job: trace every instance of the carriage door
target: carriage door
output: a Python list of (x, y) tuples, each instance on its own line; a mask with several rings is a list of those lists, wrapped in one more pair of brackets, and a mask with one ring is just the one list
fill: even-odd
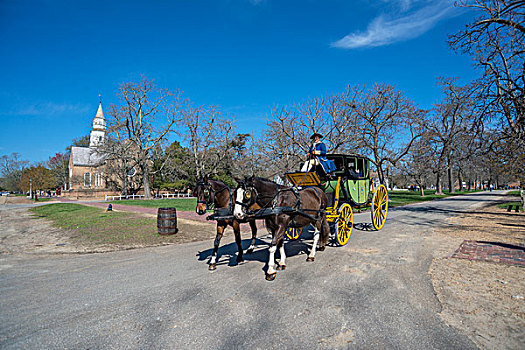
[(359, 203), (359, 181), (356, 173), (356, 163), (357, 159), (354, 157), (349, 157), (347, 159), (348, 180), (346, 184), (346, 189), (348, 194), (354, 203)]
[(358, 203), (364, 203), (367, 201), (369, 193), (369, 181), (368, 179), (369, 173), (368, 159), (358, 158), (356, 161), (356, 171), (359, 176), (359, 180), (357, 181), (358, 193), (357, 192), (358, 198)]

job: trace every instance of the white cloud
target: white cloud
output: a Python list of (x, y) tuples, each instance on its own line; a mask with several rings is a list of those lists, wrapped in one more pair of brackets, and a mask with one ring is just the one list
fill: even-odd
[(331, 46), (336, 48), (351, 49), (382, 46), (414, 38), (423, 34), (435, 26), (440, 20), (454, 16), (456, 12), (451, 1), (446, 0), (427, 2), (416, 10), (409, 9), (415, 2), (408, 0), (399, 0), (399, 5), (404, 14), (395, 16), (383, 14), (375, 18), (368, 26), (366, 32), (354, 32), (331, 44)]

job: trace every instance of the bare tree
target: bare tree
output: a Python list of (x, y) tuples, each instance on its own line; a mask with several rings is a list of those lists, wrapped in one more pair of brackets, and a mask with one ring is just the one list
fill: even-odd
[(229, 155), (229, 149), (235, 128), (233, 119), (223, 113), (216, 107), (212, 106), (208, 107), (202, 106), (195, 107), (187, 105), (182, 114), (182, 118), (179, 118), (178, 123), (180, 129), (178, 133), (188, 144), (194, 164), (197, 178), (212, 173), (216, 175), (221, 164)]
[(484, 106), (479, 121), (491, 118), (502, 119), (506, 138), (517, 138), (518, 147), (525, 148), (525, 18), (525, 1), (503, 0), (461, 0), (456, 5), (475, 10), (480, 15), (475, 20), (467, 25), (465, 29), (449, 37), (449, 43), (457, 51), (470, 54), (483, 74), (477, 83), (478, 101)]
[(64, 190), (67, 190), (67, 184), (69, 181), (69, 157), (61, 153), (56, 153), (54, 157), (49, 157), (47, 164), (48, 167), (52, 172), (55, 178), (56, 185), (58, 186), (62, 185)]
[[(139, 176), (136, 169), (140, 157), (137, 153), (137, 148), (135, 144), (128, 139), (127, 129), (118, 124), (119, 121), (115, 119), (110, 119), (108, 126), (108, 133), (103, 144), (97, 146), (96, 151), (103, 155), (106, 186), (115, 190), (120, 190), (122, 195), (127, 195), (131, 192), (136, 192), (143, 186), (130, 186), (130, 179), (133, 175), (136, 180)], [(119, 109), (114, 105), (110, 107), (110, 115), (116, 115)]]
[(385, 167), (389, 164), (395, 166), (409, 151), (412, 144), (420, 135), (419, 127), (420, 121), (425, 117), (425, 112), (416, 107), (414, 103), (405, 97), (391, 85), (376, 84), (371, 88), (356, 86), (349, 86), (344, 101), (346, 119), (354, 122), (349, 124), (349, 132), (353, 132), (362, 151), (370, 157), (376, 167), (380, 182), (385, 184)]
[(271, 115), (267, 122), (268, 129), (264, 133), (264, 148), (266, 156), (276, 171), (281, 170), (281, 172), (296, 170), (309, 148), (311, 143), (310, 136), (315, 132), (322, 134), (329, 153), (342, 152), (355, 152), (358, 147), (354, 131), (355, 119), (356, 115), (347, 112), (348, 108), (346, 104), (345, 93), (338, 95), (309, 99), (302, 103), (296, 103), (289, 107), (276, 107), (271, 111)]
[[(111, 123), (115, 126), (112, 130), (116, 140), (121, 146), (122, 151), (129, 146), (130, 154), (134, 154), (132, 162), (137, 166), (142, 178), (144, 192), (146, 198), (151, 198), (151, 192), (150, 179), (153, 153), (158, 145), (166, 141), (168, 133), (177, 120), (181, 119), (182, 106), (185, 102), (179, 92), (172, 92), (166, 89), (157, 88), (152, 80), (142, 77), (139, 82), (131, 82), (122, 84), (119, 89), (119, 95), (121, 102), (121, 106), (111, 109), (110, 115), (112, 119)], [(129, 164), (126, 164), (123, 169), (127, 168)]]
[(0, 186), (7, 190), (12, 191), (18, 191), (21, 189), (19, 185), (22, 174), (24, 170), (27, 166), (28, 162), (20, 159), (20, 154), (16, 153), (12, 153), (9, 155), (2, 155), (0, 158), (0, 174), (3, 178), (0, 178)]
[(363, 153), (369, 156), (378, 170), (380, 181), (384, 183), (385, 177), (384, 170), (387, 164), (395, 165), (408, 151), (414, 139), (418, 137), (416, 129), (417, 121), (424, 113), (391, 86), (378, 84), (368, 90), (364, 87), (350, 86), (342, 93), (326, 97), (310, 99), (303, 103), (287, 107), (277, 107), (273, 109), (265, 136), (268, 141), (266, 148), (268, 158), (283, 171), (294, 170), (310, 146), (309, 136), (314, 132), (322, 133), (329, 153), (343, 152), (348, 153)]
[(433, 170), (432, 172), (433, 149), (430, 142), (426, 136), (428, 135), (423, 133), (422, 137), (415, 141), (409, 151), (406, 157), (400, 161), (398, 167), (401, 172), (411, 180), (412, 184), (415, 183), (419, 188), (421, 197), (425, 197), (424, 189), (427, 188), (431, 181)]
[(472, 89), (468, 86), (457, 86), (454, 79), (449, 79), (441, 78), (438, 81), (444, 95), (443, 100), (435, 105), (432, 111), (433, 113), (432, 118), (427, 118), (423, 124), (425, 129), (426, 136), (433, 147), (434, 161), (433, 169), (436, 176), (436, 194), (442, 194), (442, 185), (445, 169), (449, 179), (449, 191), (454, 192), (452, 167), (454, 161), (458, 155), (459, 146), (458, 145), (461, 140), (465, 140), (474, 131), (472, 122), (475, 115), (474, 104), (472, 97)]

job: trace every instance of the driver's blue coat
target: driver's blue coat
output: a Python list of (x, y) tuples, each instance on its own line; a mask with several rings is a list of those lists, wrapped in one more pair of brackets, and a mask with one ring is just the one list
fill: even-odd
[(327, 174), (332, 172), (336, 169), (335, 165), (333, 161), (326, 158), (326, 155), (327, 149), (325, 144), (321, 142), (313, 144), (310, 146), (309, 153), (310, 153), (314, 151), (318, 151), (321, 153), (320, 154), (316, 156), (320, 163), (323, 168)]

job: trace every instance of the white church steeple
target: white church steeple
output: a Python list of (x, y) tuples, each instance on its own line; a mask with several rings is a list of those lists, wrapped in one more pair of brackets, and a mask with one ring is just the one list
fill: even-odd
[(90, 142), (89, 147), (96, 147), (103, 144), (105, 138), (106, 124), (102, 109), (101, 102), (100, 103), (95, 117), (93, 120), (93, 128), (90, 135)]

